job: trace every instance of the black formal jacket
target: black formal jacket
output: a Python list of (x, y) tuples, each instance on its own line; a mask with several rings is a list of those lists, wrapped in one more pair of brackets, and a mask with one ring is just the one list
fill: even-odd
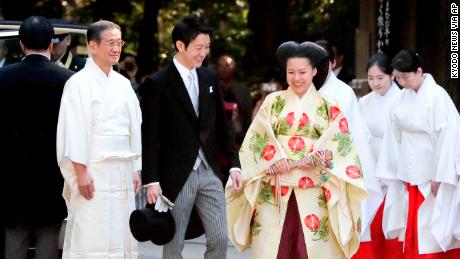
[(0, 116), (2, 123), (0, 130), (1, 146), (0, 157), (2, 177), (1, 196), (4, 211), (2, 216), (5, 224), (9, 225), (19, 223), (38, 225), (48, 225), (62, 222), (67, 214), (66, 206), (62, 196), (63, 179), (56, 161), (56, 130), (61, 97), (64, 85), (73, 72), (59, 67), (41, 55), (33, 54), (28, 56), (21, 62), (0, 69)]
[(80, 57), (80, 56), (72, 54), (71, 53), (68, 49), (62, 58), (60, 59), (62, 60), (59, 61), (65, 65), (70, 61), (67, 59), (71, 58), (71, 60), (68, 67), (65, 67), (75, 72), (77, 72), (84, 68), (84, 67), (86, 63), (86, 59)]
[(199, 117), (196, 116), (193, 106), (183, 81), (175, 65), (171, 62), (166, 68), (148, 77), (143, 84), (140, 91), (143, 116), (142, 132), (143, 138), (143, 183), (160, 182), (164, 195), (174, 201), (191, 172), (201, 146), (208, 162), (217, 176), (224, 181), (229, 173), (221, 171), (216, 156), (221, 152), (225, 152), (231, 161), (231, 167), (240, 167), (238, 155), (234, 147), (234, 138), (232, 128), (224, 110), (221, 91), (217, 85), (216, 74), (207, 68), (197, 68), (199, 88)]
[(217, 85), (217, 78), (214, 72), (206, 68), (197, 68), (199, 91), (199, 116), (197, 117), (190, 98), (183, 81), (175, 65), (172, 61), (167, 67), (147, 78), (140, 88), (141, 104), (143, 116), (142, 131), (143, 153), (143, 165), (142, 176), (143, 184), (146, 184), (159, 181), (164, 195), (174, 202), (191, 172), (201, 146), (207, 161), (217, 176), (225, 183), (229, 173), (220, 169), (218, 161), (218, 156), (221, 151), (230, 160), (230, 167), (240, 167), (238, 155), (234, 145), (233, 130), (224, 110), (222, 94), (220, 89)]

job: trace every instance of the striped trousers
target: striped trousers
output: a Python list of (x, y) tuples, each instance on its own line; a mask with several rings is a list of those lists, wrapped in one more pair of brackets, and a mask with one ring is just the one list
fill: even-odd
[(172, 210), (172, 214), (176, 224), (176, 231), (175, 236), (172, 241), (164, 246), (163, 251), (163, 259), (183, 259), (181, 253), (184, 247), (184, 239), (187, 226), (193, 206), (196, 205), (197, 211), (202, 221), (206, 236), (206, 251), (204, 255), (204, 259), (225, 259), (227, 248), (227, 230), (226, 213), (225, 209), (226, 203), (222, 183), (218, 177), (213, 172), (211, 168), (207, 168), (202, 161), (196, 171), (192, 171), (189, 177), (175, 201), (175, 205)]

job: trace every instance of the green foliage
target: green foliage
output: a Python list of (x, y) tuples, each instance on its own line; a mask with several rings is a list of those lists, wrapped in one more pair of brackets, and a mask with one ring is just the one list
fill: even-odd
[(258, 203), (261, 204), (267, 203), (271, 205), (275, 206), (273, 198), (273, 193), (272, 186), (269, 184), (264, 182), (262, 185), (260, 192), (258, 196)]
[(287, 124), (286, 118), (283, 118), (279, 124), (277, 129), (275, 133), (277, 134), (275, 135), (288, 135), (288, 133), (291, 128), (292, 127)]
[(261, 224), (259, 222), (255, 221), (254, 222), (252, 226), (252, 235), (255, 236), (259, 235), (261, 231)]
[[(362, 166), (358, 155), (356, 155), (356, 157), (354, 159), (355, 166), (362, 172), (363, 172), (362, 170)], [(362, 174), (361, 174), (362, 176), (364, 175)]]
[(263, 149), (266, 147), (269, 142), (268, 137), (267, 135), (263, 135), (256, 133), (251, 137), (250, 142), (249, 149), (253, 152), (255, 161), (257, 161), (257, 159), (261, 157)]
[(322, 208), (327, 209), (327, 202), (326, 197), (324, 193), (321, 193), (317, 198), (318, 202), (318, 206)]
[(243, 58), (245, 51), (246, 41), (249, 31), (247, 28), (247, 16), (249, 9), (247, 0), (229, 0), (213, 1), (199, 0), (197, 1), (185, 0), (170, 1), (166, 8), (161, 9), (158, 18), (160, 27), (157, 37), (160, 44), (160, 51), (159, 55), (163, 63), (170, 60), (175, 52), (171, 37), (171, 32), (175, 24), (186, 16), (192, 14), (202, 17), (213, 28), (211, 53), (209, 57), (213, 62), (220, 55), (225, 53), (233, 55), (237, 61)]
[(317, 111), (316, 111), (318, 116), (326, 120), (326, 122), (329, 118), (329, 113), (328, 115), (329, 108), (329, 104), (324, 98), (322, 103), (318, 108), (317, 106)]
[(349, 134), (341, 133), (336, 133), (333, 138), (333, 142), (334, 141), (338, 142), (338, 146), (337, 151), (340, 155), (344, 157), (350, 152), (352, 148), (351, 141)]
[(271, 109), (272, 113), (272, 116), (277, 117), (278, 117), (281, 112), (285, 106), (287, 101), (280, 96), (276, 96), (275, 102), (272, 105)]
[(317, 241), (322, 240), (326, 242), (328, 241), (329, 229), (328, 224), (329, 226), (328, 217), (326, 217), (322, 219), (321, 218), (319, 228), (313, 231), (312, 231), (317, 238), (313, 239), (313, 241)]
[(313, 124), (313, 130), (310, 131), (309, 134), (310, 132), (310, 137), (314, 139), (318, 139), (322, 134), (324, 130), (324, 127), (315, 124), (314, 126)]

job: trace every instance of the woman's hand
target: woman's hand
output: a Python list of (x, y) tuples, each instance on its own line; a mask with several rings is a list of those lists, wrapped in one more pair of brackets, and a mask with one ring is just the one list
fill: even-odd
[(287, 159), (282, 159), (278, 161), (277, 161), (274, 165), (276, 169), (276, 173), (280, 173), (283, 174), (288, 172), (292, 169), (291, 168), (289, 164)]

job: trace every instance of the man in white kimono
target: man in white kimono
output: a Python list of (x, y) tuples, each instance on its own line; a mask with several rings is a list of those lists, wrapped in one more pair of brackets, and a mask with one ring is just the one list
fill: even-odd
[(137, 244), (129, 230), (129, 215), (135, 208), (134, 196), (141, 186), (139, 172), (141, 168), (141, 113), (137, 98), (128, 80), (113, 70), (112, 66), (118, 62), (123, 44), (120, 26), (108, 21), (99, 21), (88, 27), (87, 38), (92, 59), (88, 59), (85, 68), (70, 78), (66, 84), (61, 103), (57, 133), (57, 154), (58, 162), (65, 180), (64, 195), (67, 203), (69, 216), (65, 236), (63, 258), (80, 258), (84, 259), (99, 258), (137, 258)]
[(358, 102), (355, 94), (351, 87), (338, 79), (332, 71), (334, 64), (334, 55), (331, 44), (325, 40), (320, 40), (315, 42), (322, 47), (328, 52), (329, 60), (329, 69), (327, 77), (324, 83), (319, 90), (320, 93), (331, 98), (335, 99), (338, 103), (341, 110), (344, 114), (348, 121), (350, 132), (359, 157), (366, 186), (368, 190), (368, 197), (362, 206), (362, 220), (361, 241), (370, 241), (370, 225), (377, 211), (383, 200), (384, 196), (382, 192), (381, 186), (374, 173), (376, 163), (369, 144), (370, 135), (361, 115)]

